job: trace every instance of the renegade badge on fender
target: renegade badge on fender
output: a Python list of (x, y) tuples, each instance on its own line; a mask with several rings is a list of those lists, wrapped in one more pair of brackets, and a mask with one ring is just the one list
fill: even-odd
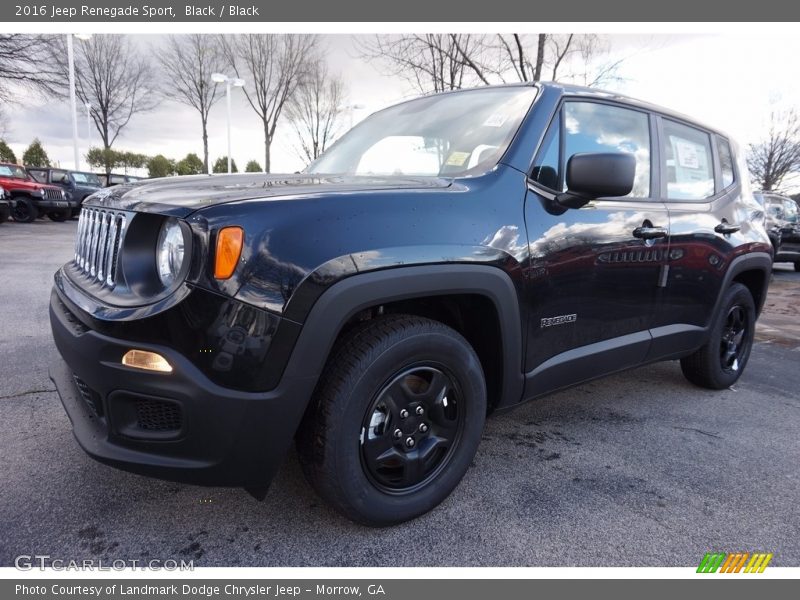
[(716, 390), (735, 383), (747, 363), (772, 264), (771, 248), (736, 145), (724, 134), (671, 111), (612, 94), (551, 84), (479, 88), (423, 97), (380, 111), (358, 125), (301, 174), (181, 177), (121, 185), (94, 193), (83, 204), (73, 259), (56, 273), (50, 308), (53, 335), (61, 357), (50, 369), (80, 444), (94, 459), (138, 473), (200, 484), (242, 486), (261, 497), (294, 439), (307, 477), (319, 494), (349, 518), (372, 526), (398, 523), (433, 509), (459, 484), (476, 452), (486, 416), (561, 388), (655, 361), (677, 359), (689, 381)]

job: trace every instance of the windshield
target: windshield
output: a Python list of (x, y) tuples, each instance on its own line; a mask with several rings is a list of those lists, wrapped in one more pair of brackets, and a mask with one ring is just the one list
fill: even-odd
[(493, 168), (506, 150), (537, 93), (534, 87), (502, 87), (477, 89), (416, 99), (376, 113), (351, 130), (319, 158), (308, 166), (305, 172), (317, 174), (447, 176), (479, 175)]
[(0, 165), (0, 176), (5, 177), (11, 177), (9, 178), (28, 180), (29, 176), (23, 167), (16, 165)]
[(74, 181), (79, 184), (85, 184), (94, 186), (101, 187), (101, 183), (99, 178), (96, 174), (92, 173), (78, 172), (72, 172), (71, 174)]

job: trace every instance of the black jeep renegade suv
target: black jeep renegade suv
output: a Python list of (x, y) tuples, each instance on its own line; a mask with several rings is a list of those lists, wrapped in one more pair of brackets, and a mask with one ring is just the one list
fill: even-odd
[(735, 383), (747, 363), (772, 264), (771, 247), (735, 144), (721, 133), (670, 111), (609, 93), (549, 84), (481, 88), (423, 97), (378, 112), (354, 128), (302, 174), (205, 176), (154, 180), (101, 190), (85, 200), (73, 259), (56, 273), (50, 308), (53, 336), (62, 358), (50, 369), (81, 446), (97, 460), (134, 472), (193, 483), (242, 486), (261, 497), (294, 439), (306, 474), (320, 495), (351, 519), (375, 526), (411, 519), (438, 505), (461, 480), (477, 450), (486, 415), (571, 385), (656, 361), (678, 359), (689, 381), (716, 390)]

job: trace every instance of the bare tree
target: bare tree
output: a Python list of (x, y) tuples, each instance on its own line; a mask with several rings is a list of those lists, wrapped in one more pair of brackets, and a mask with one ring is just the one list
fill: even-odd
[[(81, 101), (91, 105), (91, 118), (101, 138), (104, 150), (111, 148), (123, 129), (128, 125), (134, 115), (151, 110), (157, 105), (157, 98), (151, 65), (140, 53), (127, 36), (101, 34), (75, 44), (76, 94)], [(64, 52), (58, 58), (66, 70), (66, 61)]]
[(5, 106), (0, 105), (0, 140), (5, 139), (8, 135), (10, 131), (10, 120), (6, 111)]
[(344, 100), (344, 83), (340, 77), (330, 75), (324, 60), (318, 60), (308, 69), (297, 90), (296, 96), (287, 107), (287, 114), (293, 125), (299, 145), (298, 154), (301, 158), (309, 162), (315, 160), (330, 144), (341, 130), (341, 106)]
[(223, 70), (224, 60), (217, 36), (199, 34), (169, 35), (166, 45), (157, 55), (161, 67), (175, 93), (174, 99), (193, 108), (199, 112), (201, 121), (204, 158), (204, 172), (208, 172), (209, 165), (208, 134), (207, 126), (210, 109), (223, 95), (223, 89), (211, 80), (212, 73)]
[(307, 69), (310, 57), (314, 55), (318, 37), (313, 35), (297, 34), (249, 34), (222, 37), (221, 42), (226, 59), (238, 77), (245, 79), (246, 84), (243, 90), (247, 100), (262, 121), (265, 147), (265, 172), (269, 173), (271, 168), (270, 152), (278, 122), (287, 103), (294, 95)]
[(747, 160), (748, 167), (752, 178), (765, 191), (779, 189), (783, 180), (787, 175), (800, 172), (800, 119), (795, 109), (784, 112), (773, 112), (770, 117), (770, 123), (768, 137), (763, 141), (750, 145)]
[(379, 60), (390, 69), (391, 74), (402, 76), (423, 93), (444, 91), (479, 84), (487, 85), (515, 81), (538, 81), (544, 79), (578, 83), (590, 86), (606, 84), (618, 78), (617, 71), (622, 61), (610, 59), (610, 44), (606, 38), (591, 34), (542, 34), (533, 35), (511, 34), (412, 34), (396, 36), (377, 35), (366, 40), (355, 38), (356, 49), (363, 58)]
[(62, 96), (67, 73), (59, 65), (50, 60), (61, 48), (58, 36), (31, 34), (0, 34), (0, 100), (13, 101), (22, 93), (32, 91), (40, 92), (50, 95)]
[[(479, 58), (474, 51), (480, 48), (476, 41), (481, 37), (470, 34), (407, 34), (403, 35), (376, 35), (367, 39), (355, 38), (356, 48), (361, 57), (370, 60), (377, 60), (388, 68), (391, 74), (403, 77), (422, 93), (438, 92), (456, 89), (480, 82), (486, 84), (490, 82), (483, 77), (483, 68), (478, 63)], [(468, 64), (471, 60), (475, 61), (472, 65)]]
[(539, 81), (545, 79), (576, 83), (589, 86), (603, 85), (617, 79), (617, 71), (623, 59), (609, 59), (610, 44), (606, 38), (592, 34), (540, 34), (535, 35), (505, 34), (474, 36), (471, 48), (463, 48), (451, 33), (457, 55), (467, 68), (473, 71), (483, 83), (518, 81)]

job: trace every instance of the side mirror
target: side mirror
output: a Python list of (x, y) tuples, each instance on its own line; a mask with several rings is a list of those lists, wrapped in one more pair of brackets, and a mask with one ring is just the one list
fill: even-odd
[(567, 163), (566, 172), (566, 179), (567, 191), (557, 195), (555, 199), (556, 204), (565, 209), (582, 207), (590, 201), (602, 197), (615, 197), (624, 196), (630, 193), (633, 187), (635, 179), (636, 162), (634, 156), (628, 153), (579, 153), (572, 156)]

